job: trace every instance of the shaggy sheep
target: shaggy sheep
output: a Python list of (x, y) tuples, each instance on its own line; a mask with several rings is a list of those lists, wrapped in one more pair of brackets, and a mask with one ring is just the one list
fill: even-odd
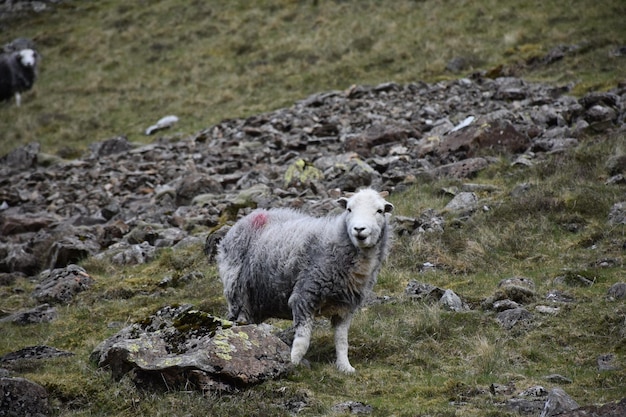
[(36, 78), (36, 69), (39, 56), (35, 50), (31, 49), (23, 49), (9, 52), (0, 55), (0, 101), (8, 100), (14, 96), (18, 107), (21, 103), (21, 93), (30, 89), (33, 85)]
[(346, 210), (340, 215), (315, 218), (291, 209), (258, 209), (238, 221), (228, 232), (219, 244), (217, 258), (219, 271), (228, 303), (230, 320), (259, 323), (271, 317), (294, 320), (295, 335), (291, 350), (291, 359), (294, 364), (300, 363), (308, 349), (315, 315), (320, 314), (329, 317), (335, 330), (336, 365), (342, 372), (351, 373), (355, 371), (348, 359), (348, 330), (354, 313), (364, 300), (376, 282), (381, 265), (390, 250), (388, 216), (394, 206), (384, 199), (387, 194), (365, 189), (349, 197), (337, 200)]

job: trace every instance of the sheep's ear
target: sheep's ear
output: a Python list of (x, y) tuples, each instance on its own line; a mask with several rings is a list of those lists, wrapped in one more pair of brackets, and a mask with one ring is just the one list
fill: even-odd
[(392, 212), (394, 208), (393, 204), (389, 203), (386, 203), (384, 209), (385, 213), (389, 213)]
[(379, 192), (379, 195), (383, 198), (385, 198), (389, 196), (389, 192), (387, 191), (383, 191)]
[(338, 199), (337, 202), (342, 208), (346, 208), (348, 203), (348, 199), (344, 197), (342, 197)]

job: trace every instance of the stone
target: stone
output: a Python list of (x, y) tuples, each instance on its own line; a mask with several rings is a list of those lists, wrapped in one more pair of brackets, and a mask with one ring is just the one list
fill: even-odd
[(445, 290), (437, 287), (431, 284), (419, 282), (420, 281), (411, 280), (408, 284), (406, 290), (405, 288), (405, 293), (410, 299), (422, 301), (439, 301), (445, 292)]
[(0, 415), (11, 417), (24, 416), (41, 417), (50, 416), (52, 411), (49, 404), (48, 396), (48, 392), (40, 385), (23, 378), (15, 377), (0, 377)]
[(462, 215), (466, 215), (470, 214), (475, 211), (478, 205), (478, 198), (475, 193), (471, 192), (460, 192), (445, 206), (444, 210)]
[(550, 417), (558, 415), (562, 415), (562, 413), (579, 408), (579, 406), (574, 399), (573, 399), (563, 390), (557, 387), (550, 390), (548, 397), (541, 413), (539, 417)]
[(620, 366), (618, 365), (614, 354), (602, 354), (597, 359), (598, 371), (615, 371), (620, 369)]
[(36, 323), (45, 323), (50, 322), (56, 319), (58, 315), (56, 308), (51, 306), (48, 304), (43, 304), (31, 309), (22, 310), (4, 317), (0, 318), (0, 322), (10, 322), (19, 325), (26, 325)]
[(523, 308), (516, 308), (514, 309), (510, 309), (500, 312), (497, 316), (497, 320), (505, 329), (509, 330), (518, 325), (523, 323), (527, 323), (531, 321), (533, 317), (532, 313), (527, 310)]
[(75, 265), (69, 265), (65, 268), (61, 268), (43, 271), (40, 275), (41, 282), (32, 293), (32, 297), (41, 302), (57, 304), (66, 304), (70, 302), (75, 295), (90, 288), (94, 281), (86, 272), (82, 267)]
[(112, 263), (119, 265), (134, 265), (147, 263), (156, 257), (156, 248), (147, 242), (132, 245), (122, 241), (112, 245), (104, 252), (102, 252), (94, 256), (97, 259), (109, 258)]
[(67, 234), (54, 242), (50, 248), (48, 267), (52, 269), (59, 268), (63, 268), (71, 264), (77, 263), (89, 257), (89, 256), (99, 252), (100, 246), (97, 241), (97, 236), (84, 233), (79, 236)]
[(363, 403), (355, 401), (347, 401), (332, 406), (331, 409), (334, 413), (350, 414), (361, 415), (365, 414), (365, 415), (373, 413), (374, 409), (371, 405), (367, 405)]
[(607, 292), (607, 298), (611, 301), (619, 300), (625, 298), (626, 296), (626, 283), (622, 282), (620, 282), (612, 285)]
[(17, 351), (8, 353), (0, 357), (0, 363), (5, 362), (13, 362), (23, 360), (37, 360), (58, 357), (74, 356), (72, 352), (57, 349), (57, 348), (42, 345), (40, 346), (33, 346), (24, 348)]
[(534, 290), (535, 286), (534, 282), (530, 279), (525, 277), (511, 277), (500, 281), (498, 285), (498, 290), (505, 295), (498, 298), (502, 299), (505, 297), (520, 304), (526, 304), (534, 301), (537, 297), (537, 296)]
[(189, 304), (175, 307), (165, 307), (152, 316), (125, 328), (96, 347), (90, 357), (101, 367), (110, 369), (114, 378), (118, 379), (127, 374), (140, 386), (161, 385), (165, 382), (166, 386), (189, 386), (202, 391), (208, 390), (233, 391), (287, 374), (292, 368), (290, 357), (290, 347), (262, 326), (250, 325), (237, 326), (233, 323), (194, 309)]
[(490, 162), (486, 159), (481, 157), (476, 158), (469, 158), (456, 162), (451, 162), (451, 163), (439, 166), (433, 170), (434, 175), (437, 177), (468, 178), (474, 178), (477, 174), (488, 166)]
[(17, 171), (23, 171), (34, 167), (37, 163), (37, 157), (40, 150), (40, 144), (35, 142), (24, 146), (17, 148), (8, 154), (0, 158), (0, 165), (3, 165)]
[(465, 303), (461, 299), (458, 295), (451, 290), (447, 289), (439, 300), (439, 304), (445, 309), (453, 311), (458, 312), (468, 311), (469, 309)]
[(609, 213), (608, 220), (609, 225), (615, 225), (626, 224), (626, 202), (620, 202), (614, 204), (611, 209)]
[(199, 173), (190, 173), (182, 178), (180, 183), (176, 189), (176, 199), (175, 201), (178, 206), (189, 205), (195, 196), (202, 194), (213, 193), (218, 193), (223, 191), (223, 188), (220, 182), (208, 175)]
[(90, 157), (95, 159), (117, 154), (131, 150), (133, 147), (130, 143), (125, 136), (119, 136), (113, 138), (91, 144), (89, 148), (91, 152)]

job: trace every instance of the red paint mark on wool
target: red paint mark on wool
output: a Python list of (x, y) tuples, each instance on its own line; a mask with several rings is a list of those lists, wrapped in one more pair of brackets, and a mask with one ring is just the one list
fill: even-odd
[(268, 221), (268, 217), (266, 213), (261, 212), (253, 215), (252, 220), (252, 224), (254, 228), (259, 229), (263, 227), (267, 222)]

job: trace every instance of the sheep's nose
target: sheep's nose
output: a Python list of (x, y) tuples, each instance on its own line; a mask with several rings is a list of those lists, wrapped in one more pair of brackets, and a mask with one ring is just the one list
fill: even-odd
[(353, 229), (356, 233), (356, 235), (357, 239), (361, 240), (365, 240), (367, 237), (367, 235), (363, 235), (363, 233), (366, 229), (366, 227), (354, 227)]

